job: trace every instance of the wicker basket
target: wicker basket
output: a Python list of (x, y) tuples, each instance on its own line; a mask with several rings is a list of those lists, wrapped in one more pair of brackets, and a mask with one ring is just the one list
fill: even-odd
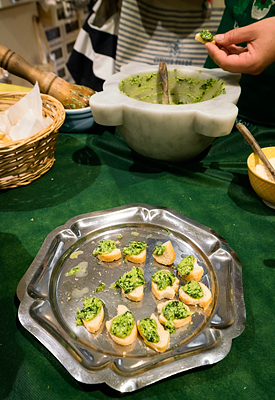
[[(58, 134), (58, 130), (63, 123), (65, 118), (65, 110), (62, 104), (52, 96), (41, 94), (44, 116), (50, 116), (54, 121), (46, 128), (28, 138), (15, 141), (6, 142), (0, 145), (0, 189), (5, 189), (17, 187), (23, 185), (27, 185), (48, 171), (52, 166), (55, 160), (54, 156)], [(19, 101), (27, 93), (15, 92), (2, 92), (0, 95), (0, 113), (4, 113), (9, 107)]]

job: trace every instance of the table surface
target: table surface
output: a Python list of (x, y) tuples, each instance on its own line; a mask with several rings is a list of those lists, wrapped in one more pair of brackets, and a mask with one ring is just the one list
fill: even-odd
[[(275, 374), (274, 351), (275, 346), (273, 289), (275, 285), (275, 268), (274, 235), (275, 210), (268, 208), (253, 191), (248, 180), (246, 161), (251, 149), (239, 132), (234, 130), (230, 135), (218, 139), (199, 157), (185, 164), (174, 164), (145, 158), (133, 153), (114, 128), (103, 128), (97, 126), (92, 133), (80, 134), (59, 134), (54, 165), (50, 171), (28, 186), (0, 191), (0, 244), (1, 288), (0, 293), (2, 316), (0, 335), (1, 366), (0, 371), (0, 399), (20, 400), (29, 399), (59, 399), (74, 400), (119, 398), (144, 399), (165, 399), (184, 398), (188, 400), (217, 399), (241, 399), (266, 400), (275, 398), (274, 383)], [(17, 285), (37, 254), (45, 238), (52, 230), (78, 215), (134, 203), (141, 203), (172, 208), (183, 215), (211, 228), (220, 234), (237, 254), (242, 264), (243, 286), (247, 317), (246, 327), (243, 333), (233, 340), (230, 352), (224, 359), (216, 364), (181, 373), (135, 392), (123, 395), (104, 384), (88, 385), (77, 382), (47, 349), (22, 327), (17, 317), (19, 302), (16, 296)], [(275, 144), (274, 129), (263, 127), (249, 126), (262, 148)]]

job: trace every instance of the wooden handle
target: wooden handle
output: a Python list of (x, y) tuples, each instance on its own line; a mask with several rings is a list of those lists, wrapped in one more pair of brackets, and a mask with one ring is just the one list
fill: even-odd
[(0, 45), (0, 66), (12, 74), (27, 80), (34, 85), (38, 81), (40, 92), (53, 96), (63, 104), (65, 108), (71, 109), (89, 107), (89, 98), (95, 93), (92, 89), (81, 86), (75, 84), (71, 84), (56, 75), (52, 72), (46, 72), (38, 70), (30, 65), (29, 63), (20, 56), (15, 53), (4, 46)]
[(165, 62), (160, 62), (159, 67), (159, 72), (160, 78), (162, 85), (164, 93), (164, 104), (169, 104), (168, 86), (168, 76), (167, 67)]
[(237, 122), (236, 126), (245, 139), (252, 148), (255, 154), (257, 154), (260, 159), (269, 171), (271, 174), (275, 182), (275, 170), (269, 161), (259, 145), (252, 134), (251, 133), (243, 124)]
[(38, 82), (41, 92), (47, 94), (51, 85), (53, 81), (57, 77), (54, 73), (50, 72), (46, 72), (40, 71), (31, 66), (28, 62), (14, 52), (2, 45), (0, 45), (0, 66), (6, 70), (10, 73), (22, 78), (28, 81), (33, 85)]

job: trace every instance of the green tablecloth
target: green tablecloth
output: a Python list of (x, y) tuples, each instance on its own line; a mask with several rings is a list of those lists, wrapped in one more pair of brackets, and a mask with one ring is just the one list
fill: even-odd
[[(55, 164), (49, 172), (36, 181), (27, 186), (0, 192), (0, 230), (1, 310), (0, 347), (1, 358), (0, 375), (0, 398), (14, 400), (60, 399), (73, 400), (120, 398), (169, 400), (180, 398), (196, 400), (209, 399), (241, 399), (266, 400), (275, 398), (274, 383), (275, 374), (274, 351), (275, 346), (274, 321), (275, 254), (274, 249), (274, 235), (275, 211), (265, 206), (250, 187), (247, 173), (246, 160), (252, 150), (238, 132), (232, 132), (229, 136), (217, 139), (207, 151), (196, 159), (184, 164), (174, 164), (146, 159), (132, 152), (116, 131), (107, 128), (91, 134), (59, 134)], [(247, 315), (247, 323), (244, 332), (233, 341), (230, 353), (219, 363), (176, 375), (133, 393), (121, 394), (104, 385), (86, 385), (75, 381), (49, 351), (21, 326), (17, 319), (18, 303), (16, 288), (21, 278), (32, 262), (48, 233), (71, 218), (80, 214), (111, 208), (132, 203), (141, 203), (172, 208), (186, 216), (203, 224), (218, 232), (236, 252), (243, 265), (243, 284)], [(267, 128), (249, 127), (262, 147), (275, 145), (274, 131)]]

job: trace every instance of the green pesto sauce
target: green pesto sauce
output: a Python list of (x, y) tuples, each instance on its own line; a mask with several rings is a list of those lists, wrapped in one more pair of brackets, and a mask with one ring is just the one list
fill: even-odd
[(104, 283), (100, 283), (96, 289), (95, 290), (96, 292), (100, 292), (104, 290), (105, 288), (105, 284)]
[(173, 321), (174, 320), (167, 320), (165, 323), (164, 327), (167, 331), (168, 329), (171, 335), (172, 334), (176, 331), (175, 325)]
[(131, 271), (126, 272), (110, 287), (112, 288), (119, 287), (123, 289), (125, 294), (132, 292), (135, 288), (139, 286), (144, 285), (145, 281), (143, 271), (139, 268), (134, 266)]
[(106, 240), (104, 239), (100, 241), (97, 248), (93, 251), (93, 255), (95, 256), (103, 254), (107, 254), (111, 252), (115, 249), (117, 248), (115, 242), (112, 240)]
[(214, 37), (212, 33), (208, 30), (203, 30), (200, 32), (200, 36), (202, 39), (203, 40), (207, 42), (211, 42), (212, 41)]
[(155, 283), (156, 283), (158, 290), (163, 290), (167, 288), (169, 286), (173, 286), (174, 280), (175, 282), (175, 276), (170, 272), (165, 270), (162, 270), (155, 272), (152, 277), (152, 281)]
[(123, 255), (137, 255), (141, 253), (142, 251), (146, 249), (147, 245), (145, 242), (139, 241), (131, 241), (128, 246), (123, 248)]
[[(168, 72), (169, 103), (174, 105), (195, 103), (205, 101), (213, 98), (225, 93), (225, 83), (221, 80), (217, 78), (199, 79), (194, 73), (191, 75), (176, 69)], [(119, 88), (122, 93), (134, 99), (145, 102), (157, 104), (164, 104), (164, 97), (162, 85), (158, 73), (156, 72), (150, 74), (144, 73), (126, 78), (120, 82)]]
[(168, 320), (165, 324), (165, 328), (169, 330), (171, 334), (175, 332), (175, 328), (174, 321), (176, 319), (182, 319), (186, 318), (191, 315), (192, 315), (192, 312), (189, 312), (183, 303), (180, 301), (175, 300), (168, 303), (162, 309), (163, 316)]
[(194, 267), (195, 257), (191, 255), (190, 255), (185, 258), (184, 257), (178, 265), (177, 264), (177, 268), (178, 272), (183, 276), (186, 276), (193, 271)]
[(85, 307), (81, 310), (78, 308), (75, 319), (75, 324), (78, 326), (83, 324), (83, 320), (87, 322), (88, 322), (94, 319), (99, 313), (103, 305), (103, 303), (100, 299), (96, 297), (91, 297), (93, 298), (85, 298), (83, 301), (83, 305)]
[(80, 267), (73, 267), (67, 274), (66, 272), (66, 276), (70, 276), (75, 274), (80, 271)]
[(191, 281), (181, 288), (185, 291), (183, 292), (187, 293), (190, 296), (195, 299), (198, 299), (203, 297), (203, 292), (201, 287), (197, 281)]
[(154, 343), (158, 343), (160, 339), (158, 334), (157, 331), (157, 324), (155, 320), (151, 318), (145, 318), (139, 321), (139, 329), (141, 333), (145, 338), (148, 342)]
[(162, 245), (158, 245), (154, 248), (153, 253), (153, 254), (157, 256), (161, 256), (164, 252), (166, 248), (166, 246)]
[(133, 328), (135, 323), (134, 318), (131, 312), (130, 311), (126, 311), (125, 313), (118, 316), (113, 319), (110, 330), (111, 334), (123, 339), (131, 334)]

